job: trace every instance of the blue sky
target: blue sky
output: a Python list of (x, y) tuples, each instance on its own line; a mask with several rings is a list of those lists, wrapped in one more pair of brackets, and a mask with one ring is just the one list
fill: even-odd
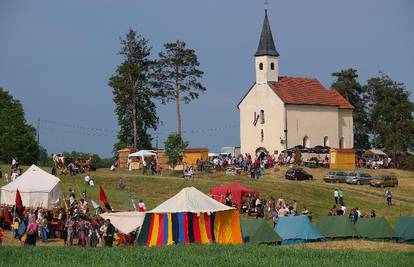
[[(119, 38), (132, 28), (150, 40), (153, 50), (152, 56), (156, 57), (164, 43), (180, 39), (196, 50), (204, 75), (203, 82), (208, 89), (199, 99), (183, 107), (183, 129), (187, 131), (184, 135), (192, 147), (206, 147), (215, 152), (223, 146), (239, 145), (239, 115), (236, 105), (255, 80), (254, 59), (264, 15), (264, 1), (193, 1), (187, 0), (165, 1), (116, 1), (110, 0), (88, 1), (77, 0), (65, 1), (4, 1), (0, 2), (0, 86), (10, 91), (14, 97), (22, 101), (28, 122), (36, 125), (37, 118), (41, 119), (40, 143), (51, 153), (72, 150), (98, 153), (103, 156), (110, 156), (118, 128), (108, 79), (114, 72), (121, 59), (117, 54), (120, 47)], [(281, 1), (269, 0), (269, 18), (277, 49), (280, 54), (280, 75), (318, 78), (327, 87), (333, 82), (330, 73), (351, 67), (358, 69), (362, 83), (382, 70), (396, 80), (405, 83), (409, 89), (414, 89), (414, 31), (414, 2), (409, 0), (388, 1), (384, 0), (348, 1), (305, 0)], [(176, 116), (173, 104), (165, 105), (158, 104), (158, 111), (162, 124), (159, 128), (159, 144), (163, 143), (167, 134), (176, 129)]]

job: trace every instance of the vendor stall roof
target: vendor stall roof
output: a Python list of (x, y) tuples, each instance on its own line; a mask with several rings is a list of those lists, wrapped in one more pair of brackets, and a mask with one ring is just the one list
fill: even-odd
[(210, 197), (193, 187), (187, 187), (182, 189), (179, 193), (167, 200), (149, 212), (156, 213), (166, 213), (189, 212), (195, 213), (208, 212), (214, 212), (227, 210), (234, 209), (219, 202)]
[(140, 151), (133, 153), (129, 154), (128, 157), (148, 157), (155, 156), (157, 155), (156, 151), (150, 150), (140, 150)]

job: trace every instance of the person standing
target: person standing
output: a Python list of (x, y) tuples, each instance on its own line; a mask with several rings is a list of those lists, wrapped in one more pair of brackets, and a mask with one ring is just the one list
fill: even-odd
[(29, 221), (29, 223), (27, 229), (27, 241), (26, 239), (27, 245), (29, 245), (36, 246), (36, 240), (38, 232), (38, 226), (34, 218), (31, 218)]
[(112, 247), (113, 243), (114, 236), (115, 232), (115, 227), (111, 224), (110, 219), (107, 219), (105, 223), (106, 223), (107, 227), (106, 232), (105, 245), (109, 247)]
[(338, 190), (339, 204), (341, 204), (343, 207), (344, 203), (344, 199), (343, 201), (344, 195), (344, 191), (343, 193), (342, 189), (340, 189)]
[(338, 193), (338, 189), (335, 189), (334, 192), (334, 196), (335, 204), (337, 205), (338, 204), (338, 200), (339, 194)]
[(38, 219), (37, 221), (40, 228), (40, 235), (42, 242), (46, 243), (48, 242), (48, 238), (47, 234), (48, 232), (47, 223), (47, 219), (43, 211), (39, 211), (38, 215)]
[(66, 245), (73, 245), (74, 229), (75, 225), (75, 221), (70, 214), (69, 216), (66, 223), (65, 227), (67, 228), (67, 238)]
[(138, 211), (140, 212), (144, 212), (146, 211), (146, 207), (144, 201), (141, 199), (140, 198), (138, 205)]
[(297, 213), (297, 201), (295, 200), (293, 200), (293, 209), (295, 216)]
[(392, 193), (390, 189), (387, 189), (385, 195), (386, 193), (387, 205), (390, 206), (392, 205)]
[(147, 163), (144, 159), (142, 163), (142, 171), (143, 173), (141, 174), (146, 175), (147, 175)]

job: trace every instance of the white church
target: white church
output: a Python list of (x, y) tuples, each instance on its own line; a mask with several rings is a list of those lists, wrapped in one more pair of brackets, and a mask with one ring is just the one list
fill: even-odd
[(279, 54), (276, 50), (266, 11), (257, 52), (255, 54), (255, 61), (256, 81), (244, 96), (238, 105), (240, 113), (240, 139), (241, 153), (248, 153), (254, 155), (260, 152), (272, 154), (277, 154), (286, 149), (301, 145), (309, 148), (319, 145), (335, 148), (353, 148), (353, 106), (334, 89), (326, 89), (316, 78), (310, 78), (279, 76)]

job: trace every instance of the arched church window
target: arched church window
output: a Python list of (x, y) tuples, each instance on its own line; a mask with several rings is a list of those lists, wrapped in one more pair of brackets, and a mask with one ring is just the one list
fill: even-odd
[(264, 110), (261, 110), (260, 113), (260, 123), (263, 124), (265, 123)]
[(261, 142), (265, 141), (264, 140), (264, 132), (262, 128), (261, 130)]
[(259, 63), (259, 70), (263, 70), (263, 63)]
[(275, 66), (274, 68), (274, 63), (273, 62), (270, 64), (271, 70), (274, 70)]
[(323, 146), (327, 147), (328, 145), (329, 147), (329, 140), (328, 136), (325, 136), (323, 140)]
[(308, 135), (307, 137), (306, 135), (303, 139), (303, 147), (309, 148), (310, 147), (310, 143)]

